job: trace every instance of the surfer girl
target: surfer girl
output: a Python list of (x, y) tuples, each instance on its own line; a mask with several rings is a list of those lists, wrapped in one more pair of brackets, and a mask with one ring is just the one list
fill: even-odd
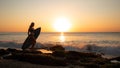
[(35, 48), (34, 47), (36, 43), (36, 41), (34, 35), (34, 23), (33, 21), (29, 27), (28, 32), (29, 39), (31, 44), (32, 44), (31, 48)]

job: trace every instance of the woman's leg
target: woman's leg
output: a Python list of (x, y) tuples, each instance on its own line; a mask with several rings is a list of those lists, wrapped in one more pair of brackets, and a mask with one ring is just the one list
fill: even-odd
[(36, 41), (33, 41), (32, 44), (31, 48), (35, 48), (34, 47), (36, 43)]

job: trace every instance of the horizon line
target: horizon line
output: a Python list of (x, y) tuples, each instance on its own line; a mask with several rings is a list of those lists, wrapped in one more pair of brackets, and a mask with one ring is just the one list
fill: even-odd
[[(105, 31), (101, 32), (103, 31), (97, 32), (89, 32), (91, 31), (87, 32), (83, 32), (77, 31), (79, 32), (62, 32), (65, 33), (112, 33), (116, 32), (116, 33), (120, 32), (120, 31), (114, 31), (108, 32), (110, 31), (103, 32)], [(19, 32), (11, 32), (7, 31), (9, 32), (0, 32), (1, 33), (24, 33), (24, 31), (22, 32), (23, 31)], [(63, 33), (61, 32), (41, 32), (44, 33)]]

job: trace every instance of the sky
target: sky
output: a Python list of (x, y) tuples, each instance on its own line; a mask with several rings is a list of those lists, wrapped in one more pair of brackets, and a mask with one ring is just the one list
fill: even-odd
[(42, 32), (57, 32), (53, 26), (56, 19), (62, 17), (66, 18), (68, 19), (71, 26), (67, 32), (120, 32), (120, 0), (0, 0), (0, 32), (26, 32), (31, 22), (35, 22), (35, 28), (40, 27), (42, 28)]

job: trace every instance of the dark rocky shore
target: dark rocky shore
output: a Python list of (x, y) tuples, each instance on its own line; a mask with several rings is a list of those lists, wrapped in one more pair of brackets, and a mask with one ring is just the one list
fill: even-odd
[[(86, 68), (120, 68), (120, 63), (112, 63), (111, 61), (113, 60), (120, 61), (120, 57), (112, 58), (111, 59), (103, 58), (101, 54), (91, 53), (82, 52), (70, 51), (65, 51), (65, 50), (62, 46), (58, 45), (56, 46), (48, 48), (53, 52), (51, 53), (42, 53), (41, 51), (37, 51), (36, 49), (23, 50), (25, 51), (21, 50), (13, 49), (10, 48), (6, 49), (0, 49), (0, 60), (2, 61), (3, 59), (10, 60), (15, 60), (24, 62), (28, 62), (34, 64), (46, 65), (51, 66), (66, 66), (71, 65), (82, 66)], [(70, 67), (73, 68), (75, 67)]]

